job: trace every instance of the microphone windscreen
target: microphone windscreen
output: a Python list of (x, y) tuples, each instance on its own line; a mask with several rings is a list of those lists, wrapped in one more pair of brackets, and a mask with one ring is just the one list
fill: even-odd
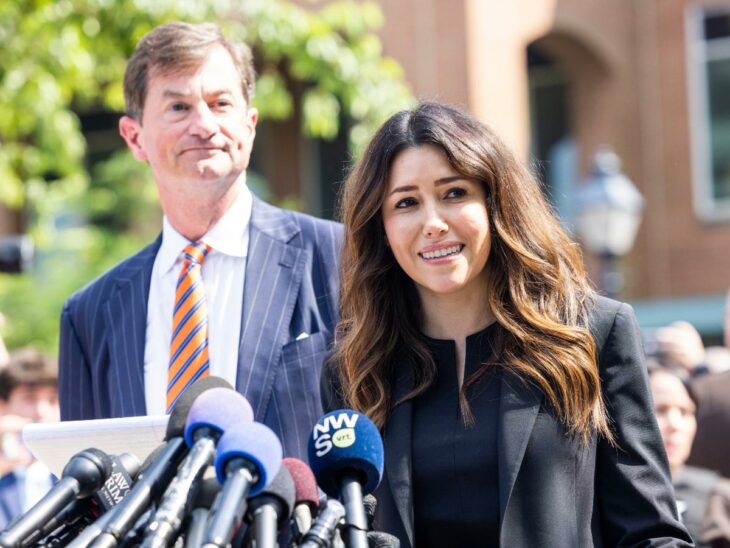
[(288, 457), (283, 460), (284, 465), (288, 470), (294, 483), (295, 493), (295, 504), (306, 503), (313, 511), (319, 506), (319, 495), (316, 480), (310, 467), (300, 459)]
[(376, 426), (365, 415), (349, 409), (341, 409), (329, 413), (320, 418), (315, 425), (309, 440), (308, 449), (309, 461), (320, 488), (331, 497), (339, 498), (341, 475), (344, 471), (355, 472), (358, 476), (364, 494), (372, 492), (378, 485), (382, 476), (384, 461), (382, 438)]
[(256, 496), (249, 500), (248, 507), (249, 514), (253, 513), (260, 505), (273, 497), (277, 499), (281, 505), (281, 512), (277, 515), (279, 525), (282, 525), (285, 521), (289, 519), (293, 511), (295, 502), (295, 487), (293, 479), (286, 466), (280, 466), (279, 471), (267, 487)]
[(247, 423), (253, 421), (253, 411), (247, 399), (241, 394), (230, 388), (211, 388), (198, 396), (191, 407), (188, 415), (184, 433), (185, 441), (190, 448), (195, 441), (193, 435), (196, 430), (202, 427), (206, 427), (222, 433), (232, 426), (241, 423)]
[(270, 428), (260, 423), (251, 422), (236, 424), (225, 430), (218, 442), (215, 461), (215, 466), (218, 479), (221, 484), (226, 480), (226, 467), (230, 460), (236, 458), (242, 458), (252, 465), (256, 472), (255, 482), (250, 486), (249, 497), (257, 495), (269, 485), (280, 469), (282, 460), (282, 446), (276, 434)]
[(365, 510), (369, 528), (373, 530), (373, 524), (377, 507), (377, 500), (375, 496), (371, 494), (368, 494), (363, 497), (363, 506)]
[(388, 533), (376, 531), (368, 531), (367, 534), (368, 548), (400, 548), (400, 540), (395, 536)]
[(214, 388), (224, 388), (233, 389), (231, 385), (225, 380), (216, 376), (207, 376), (197, 381), (188, 387), (180, 396), (171, 411), (169, 418), (165, 436), (165, 441), (169, 441), (171, 438), (183, 436), (186, 422), (192, 405), (199, 395), (208, 390)]
[(202, 508), (209, 509), (211, 508), (216, 497), (221, 489), (221, 484), (218, 482), (216, 477), (207, 477), (202, 479), (199, 485), (198, 491), (191, 507), (192, 508)]
[(109, 477), (112, 471), (112, 460), (105, 452), (95, 448), (88, 448), (71, 457), (71, 458), (62, 471), (62, 478), (70, 477), (77, 480), (79, 491), (76, 498), (85, 498), (91, 495), (101, 487)]

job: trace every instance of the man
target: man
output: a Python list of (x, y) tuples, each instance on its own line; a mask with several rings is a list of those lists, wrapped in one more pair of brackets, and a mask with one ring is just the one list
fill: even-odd
[(23, 425), (33, 422), (58, 422), (59, 410), (57, 392), (57, 370), (56, 363), (35, 350), (29, 348), (13, 352), (7, 365), (0, 370), (0, 448), (4, 474), (0, 480), (0, 530), (4, 529), (15, 517), (26, 511), (52, 487), (52, 476), (46, 467), (32, 457), (22, 443), (20, 431)]
[(127, 114), (120, 119), (120, 132), (136, 159), (149, 163), (159, 194), (164, 216), (162, 236), (72, 296), (62, 310), (59, 366), (62, 420), (85, 419), (166, 413), (189, 384), (208, 373), (225, 378), (249, 399), (257, 419), (271, 427), (281, 437), (286, 455), (304, 458), (309, 431), (321, 412), (318, 387), (321, 363), (337, 319), (337, 269), (342, 227), (334, 223), (278, 209), (253, 197), (246, 185), (246, 171), (255, 134), (257, 111), (252, 106), (254, 75), (250, 50), (244, 44), (228, 42), (213, 24), (168, 23), (155, 29), (139, 42), (123, 78)]

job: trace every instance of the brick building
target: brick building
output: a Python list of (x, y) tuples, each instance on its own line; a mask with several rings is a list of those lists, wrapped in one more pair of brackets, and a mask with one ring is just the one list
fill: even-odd
[[(627, 283), (623, 297), (634, 304), (642, 325), (649, 327), (680, 319), (692, 321), (710, 341), (717, 341), (721, 331), (724, 295), (730, 285), (730, 1), (650, 0), (442, 0), (380, 0), (387, 21), (381, 33), (386, 53), (401, 62), (418, 98), (442, 100), (462, 105), (494, 128), (523, 158), (533, 160), (558, 210), (569, 219), (572, 190), (589, 173), (592, 155), (600, 145), (610, 145), (623, 160), (623, 170), (646, 198), (646, 208), (634, 248), (621, 264)], [(597, 260), (587, 256), (589, 269), (597, 280)]]

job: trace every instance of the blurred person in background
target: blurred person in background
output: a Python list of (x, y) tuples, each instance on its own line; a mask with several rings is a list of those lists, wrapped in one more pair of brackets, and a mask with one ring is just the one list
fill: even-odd
[(667, 368), (659, 367), (650, 370), (650, 382), (656, 415), (667, 454), (679, 512), (681, 518), (699, 547), (730, 546), (730, 513), (730, 481), (710, 470), (686, 465), (691, 449), (697, 427), (696, 414), (696, 404), (693, 399), (691, 390), (675, 372)]
[(21, 432), (23, 425), (34, 422), (58, 422), (60, 417), (57, 392), (58, 379), (56, 362), (31, 347), (11, 353), (7, 365), (0, 370), (0, 446), (4, 474), (0, 480), (0, 530), (4, 529), (16, 516), (26, 511), (49, 490), (54, 481), (47, 467), (35, 460), (22, 443)]
[(656, 358), (663, 366), (674, 370), (684, 379), (699, 377), (707, 373), (718, 373), (730, 370), (730, 349), (723, 346), (705, 347), (700, 334), (693, 325), (684, 321), (678, 321), (656, 330), (653, 335), (652, 348)]
[[(0, 367), (6, 365), (9, 359), (9, 355), (3, 339), (0, 333)], [(0, 332), (5, 324), (5, 319), (4, 315), (0, 312)]]
[[(698, 404), (697, 423), (697, 433), (689, 460), (690, 464), (715, 470), (724, 476), (730, 477), (730, 371), (700, 376), (692, 380), (692, 389), (697, 399)], [(730, 291), (726, 303), (724, 329), (725, 350), (730, 352)]]

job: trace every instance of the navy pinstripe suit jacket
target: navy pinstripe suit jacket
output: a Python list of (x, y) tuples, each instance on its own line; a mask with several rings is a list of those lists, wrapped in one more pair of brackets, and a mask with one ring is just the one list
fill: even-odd
[[(319, 381), (321, 365), (338, 317), (338, 267), (342, 228), (336, 223), (276, 208), (254, 198), (250, 228), (250, 238), (243, 295), (242, 318), (236, 387), (251, 403), (256, 419), (270, 426), (281, 438), (285, 455), (306, 459), (306, 448), (309, 431), (320, 415)], [(71, 296), (62, 310), (59, 361), (59, 389), (62, 421), (142, 415), (146, 414), (144, 391), (144, 357), (148, 298), (152, 268), (161, 241), (159, 237), (155, 242), (121, 263)], [(301, 333), (309, 333), (309, 337), (296, 340)]]

